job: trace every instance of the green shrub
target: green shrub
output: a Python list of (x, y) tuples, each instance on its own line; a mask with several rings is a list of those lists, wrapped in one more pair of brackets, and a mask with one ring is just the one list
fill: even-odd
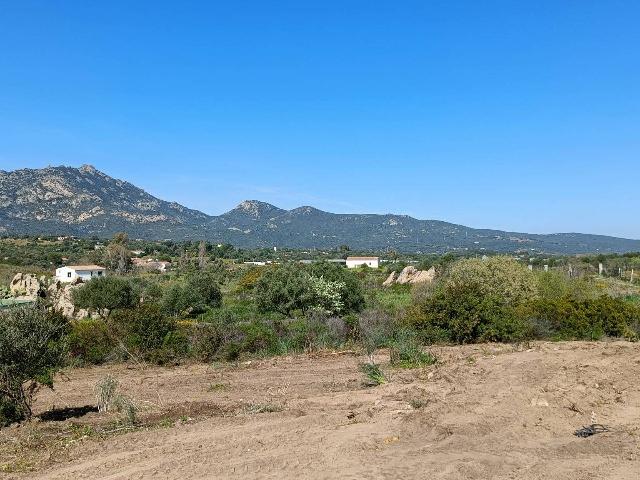
[(457, 285), (444, 290), (438, 290), (421, 305), (413, 307), (408, 316), (409, 323), (415, 328), (421, 330), (422, 339), (429, 342), (450, 341), (457, 343), (469, 343), (479, 341), (502, 341), (506, 342), (523, 340), (529, 335), (529, 328), (527, 323), (518, 316), (515, 308), (505, 304), (504, 298), (486, 295), (475, 289), (477, 286)]
[(529, 321), (534, 325), (544, 325), (543, 333), (557, 339), (598, 339), (604, 335), (616, 337), (632, 337), (637, 335), (633, 328), (640, 315), (638, 309), (619, 298), (614, 298), (606, 295), (592, 299), (581, 300), (569, 297), (550, 299), (542, 299), (532, 302), (529, 308)]
[(155, 351), (162, 349), (166, 336), (177, 329), (177, 323), (172, 319), (165, 316), (158, 306), (150, 304), (142, 304), (133, 309), (115, 311), (109, 318), (109, 323), (119, 338), (130, 353), (138, 354), (147, 359), (157, 358)]
[(72, 356), (79, 359), (83, 362), (90, 364), (100, 364), (106, 361), (116, 346), (116, 345), (109, 331), (108, 326), (104, 320), (96, 319), (84, 319), (72, 322), (71, 327), (71, 332), (69, 336), (69, 351)]
[(386, 378), (379, 366), (373, 363), (365, 363), (360, 366), (361, 370), (365, 375), (367, 379), (367, 385), (371, 386), (375, 386), (380, 385), (386, 383)]
[(217, 355), (223, 344), (223, 333), (219, 325), (212, 323), (206, 323), (202, 322), (192, 326), (189, 330), (189, 340), (191, 351), (191, 355), (199, 361), (210, 361), (217, 357)]
[(147, 357), (150, 361), (159, 365), (163, 365), (176, 362), (181, 359), (187, 356), (190, 347), (188, 337), (185, 332), (178, 329), (168, 332), (163, 339), (161, 347), (149, 351)]
[(237, 325), (238, 329), (241, 334), (241, 351), (249, 353), (274, 353), (278, 342), (278, 337), (272, 325), (260, 320), (253, 320), (253, 321)]
[(41, 386), (52, 388), (55, 373), (63, 366), (66, 356), (69, 325), (65, 318), (56, 313), (47, 311), (37, 306), (13, 308), (0, 314), (0, 426), (31, 417), (32, 398)]
[(308, 314), (305, 318), (293, 320), (285, 323), (284, 330), (280, 335), (284, 349), (294, 351), (315, 351), (327, 348), (337, 348), (346, 342), (349, 334), (349, 328), (343, 319), (336, 317), (331, 317), (321, 312), (313, 311)]
[(302, 266), (291, 263), (266, 270), (256, 282), (254, 290), (255, 300), (260, 311), (265, 312), (274, 311), (288, 316), (295, 310), (306, 310), (312, 306), (314, 297), (309, 281), (309, 276)]
[(241, 322), (246, 322), (253, 318), (266, 318), (270, 319), (281, 318), (280, 314), (261, 313), (258, 309), (254, 302), (248, 301), (232, 301), (229, 298), (221, 308), (210, 310), (198, 318), (204, 322), (226, 325)]
[(187, 278), (186, 287), (196, 293), (204, 309), (211, 308), (219, 308), (222, 304), (222, 296), (219, 284), (220, 277), (216, 272), (210, 271), (204, 271), (191, 274)]
[(458, 343), (466, 343), (480, 341), (517, 341), (530, 337), (530, 325), (518, 314), (518, 308), (523, 304), (537, 298), (537, 284), (532, 272), (508, 257), (493, 257), (485, 260), (475, 259), (462, 259), (453, 264), (443, 278), (435, 286), (420, 290), (420, 294), (414, 297), (414, 303), (407, 313), (406, 320), (411, 326), (420, 330), (420, 337), (427, 342), (450, 341)]
[(266, 270), (255, 284), (254, 294), (259, 310), (263, 312), (277, 312), (290, 317), (296, 310), (305, 313), (310, 310), (316, 310), (331, 314), (342, 314), (361, 311), (365, 304), (364, 294), (359, 280), (353, 273), (341, 267), (325, 262), (321, 262), (307, 266), (291, 263)]
[(405, 368), (416, 368), (433, 364), (437, 361), (431, 354), (423, 351), (418, 340), (417, 332), (407, 329), (400, 329), (395, 335), (389, 346), (390, 356), (390, 363), (394, 366)]
[(315, 278), (321, 278), (326, 281), (344, 285), (340, 290), (340, 299), (343, 307), (339, 310), (328, 312), (331, 314), (339, 313), (344, 314), (358, 312), (362, 311), (365, 307), (365, 298), (361, 282), (352, 271), (343, 267), (327, 262), (317, 262), (306, 267), (310, 275)]
[(499, 256), (482, 259), (471, 258), (459, 260), (452, 265), (442, 280), (440, 286), (446, 293), (449, 289), (453, 294), (466, 291), (471, 291), (483, 296), (492, 296), (501, 303), (509, 305), (517, 305), (534, 299), (537, 295), (537, 283), (533, 273), (510, 257)]
[(224, 343), (221, 349), (221, 358), (226, 361), (231, 362), (237, 361), (239, 359), (242, 352), (242, 347), (240, 343), (234, 340), (232, 340)]
[(222, 295), (219, 287), (217, 283), (217, 275), (207, 272), (191, 273), (183, 283), (175, 283), (166, 290), (162, 298), (162, 306), (164, 311), (169, 315), (176, 317), (181, 315), (188, 316), (195, 316), (206, 312), (210, 309), (220, 307), (222, 303)]
[(133, 307), (139, 303), (139, 299), (135, 294), (130, 282), (124, 278), (110, 276), (106, 277), (102, 277), (91, 280), (73, 292), (73, 302), (76, 307), (98, 312), (100, 315), (105, 316), (107, 311), (116, 309), (129, 308)]
[(535, 271), (538, 294), (538, 298), (547, 300), (565, 298), (573, 298), (583, 300), (590, 298), (596, 298), (597, 296), (595, 285), (587, 279), (583, 278), (571, 278), (562, 272), (556, 271)]

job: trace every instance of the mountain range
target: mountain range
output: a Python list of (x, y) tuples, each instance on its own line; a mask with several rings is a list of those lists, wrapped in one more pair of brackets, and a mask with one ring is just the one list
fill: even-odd
[(346, 244), (353, 250), (379, 251), (389, 249), (407, 252), (440, 253), (457, 250), (504, 252), (529, 251), (533, 253), (568, 254), (640, 251), (640, 241), (607, 236), (575, 233), (531, 234), (472, 228), (436, 220), (420, 220), (405, 215), (383, 214), (333, 214), (307, 205), (288, 211), (258, 200), (243, 201), (235, 208), (217, 217), (175, 203), (161, 200), (128, 182), (112, 178), (89, 165), (77, 168), (63, 166), (0, 172), (0, 236), (27, 235), (64, 235), (108, 237), (123, 230), (132, 237), (153, 240), (207, 240), (220, 243), (229, 243), (241, 248), (276, 247), (331, 249)]

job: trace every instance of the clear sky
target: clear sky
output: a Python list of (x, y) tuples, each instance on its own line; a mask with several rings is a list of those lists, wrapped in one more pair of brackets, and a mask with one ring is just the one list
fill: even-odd
[(335, 212), (406, 213), (422, 219), (439, 219), (467, 225), (530, 232), (588, 232), (640, 238), (640, 2), (636, 0), (436, 1), (160, 1), (0, 1), (0, 170), (89, 163), (113, 176), (127, 180), (160, 197), (217, 215), (245, 199), (260, 199), (288, 209), (307, 204)]

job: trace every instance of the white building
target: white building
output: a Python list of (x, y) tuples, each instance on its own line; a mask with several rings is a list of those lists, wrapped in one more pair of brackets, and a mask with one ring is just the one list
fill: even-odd
[(346, 264), (347, 268), (355, 268), (360, 266), (365, 265), (372, 268), (379, 268), (379, 257), (347, 257)]
[(103, 267), (95, 265), (73, 265), (71, 266), (65, 266), (56, 269), (55, 277), (57, 281), (64, 282), (72, 282), (79, 278), (85, 281), (91, 280), (93, 278), (106, 276), (106, 269)]

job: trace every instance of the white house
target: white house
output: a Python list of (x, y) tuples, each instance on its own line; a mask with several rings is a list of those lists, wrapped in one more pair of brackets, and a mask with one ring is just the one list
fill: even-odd
[(72, 282), (79, 278), (85, 281), (91, 280), (93, 278), (106, 276), (106, 269), (103, 267), (95, 265), (73, 265), (71, 266), (65, 266), (56, 269), (55, 277), (57, 281), (64, 282)]
[(365, 265), (372, 268), (379, 268), (379, 257), (347, 257), (346, 264), (347, 268), (355, 268), (360, 266)]

